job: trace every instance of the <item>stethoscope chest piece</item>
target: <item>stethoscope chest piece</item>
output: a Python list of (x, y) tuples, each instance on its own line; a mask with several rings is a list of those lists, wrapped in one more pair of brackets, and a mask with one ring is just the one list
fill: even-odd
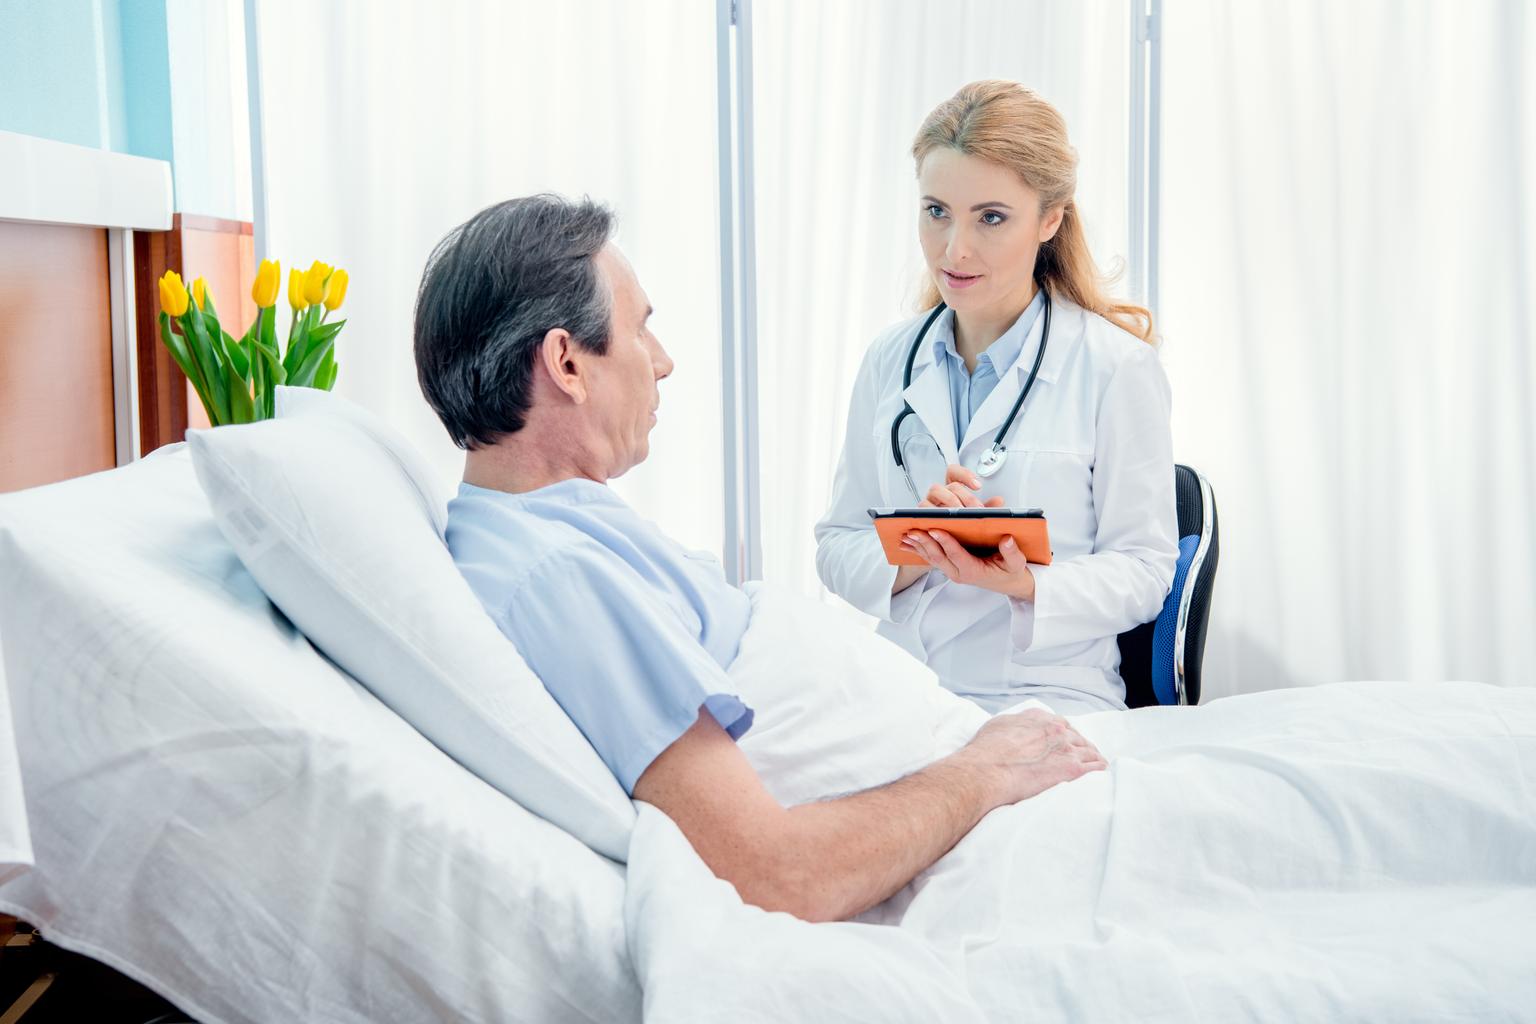
[(977, 470), (978, 475), (984, 478), (989, 478), (995, 475), (1001, 468), (1007, 453), (1007, 449), (995, 444), (983, 454), (978, 463)]

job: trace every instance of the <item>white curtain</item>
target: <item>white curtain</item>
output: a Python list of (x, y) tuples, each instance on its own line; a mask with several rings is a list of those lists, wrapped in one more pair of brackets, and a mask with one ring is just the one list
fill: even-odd
[(1096, 256), (1106, 270), (1122, 263), (1127, 246), (1127, 182), (1129, 5), (1121, 0), (974, 0), (942, 4), (920, 0), (778, 0), (754, 4), (755, 145), (764, 576), (810, 594), (825, 594), (815, 574), (812, 526), (825, 511), (855, 375), (866, 348), (883, 327), (913, 314), (922, 267), (917, 238), (917, 194), (910, 144), (924, 116), (968, 81), (986, 78), (1014, 79), (1037, 90), (1062, 111), (1080, 156), (1078, 199)]
[(1264, 4), (1169, 0), (1165, 26), (1161, 324), (1175, 395), (1175, 452), (1211, 478), (1221, 508), (1222, 549), (1205, 677), (1209, 696), (1350, 678), (1436, 680), (1456, 677), (1528, 685), (1536, 658), (1536, 414), (1536, 312), (1536, 10), (1518, 0), (1450, 4), (1311, 0)]
[[(1348, 678), (1466, 678), (1525, 683), (1536, 657), (1536, 418), (1529, 397), (1536, 389), (1536, 71), (1536, 13), (1517, 0), (1255, 4), (1170, 0), (1163, 4), (1163, 140), (1159, 326), (1175, 395), (1175, 454), (1211, 478), (1222, 510), (1222, 555), (1205, 674), (1207, 696)], [(657, 332), (676, 358), (649, 461), (617, 484), (641, 510), (689, 545), (720, 550), (722, 499), (713, 2), (705, 0), (312, 4), (303, 0), (259, 0), (271, 251), (289, 264), (324, 258), (352, 272), (338, 389), (396, 421), (456, 479), (461, 462), (420, 398), (410, 353), (411, 306), (425, 255), (444, 232), (490, 202), (543, 189), (605, 198), (621, 215), (620, 239), (655, 302)], [(864, 350), (880, 328), (910, 313), (919, 271), (910, 140), (925, 113), (969, 79), (1005, 76), (1032, 86), (1062, 109), (1081, 157), (1078, 197), (1100, 265), (1113, 270), (1126, 250), (1129, 6), (1124, 0), (841, 0), (760, 0), (754, 5), (759, 372), (765, 576), (817, 595), (811, 528), (825, 506), (854, 374)]]
[(318, 258), (347, 268), (351, 277), (336, 390), (394, 421), (441, 466), (445, 488), (460, 476), (462, 459), (419, 394), (411, 351), (411, 310), (426, 256), (447, 231), (490, 203), (539, 191), (589, 195), (612, 204), (619, 216), (618, 238), (654, 304), (654, 330), (676, 361), (676, 374), (665, 383), (650, 459), (615, 484), (636, 507), (692, 546), (720, 550), (723, 517), (719, 329), (714, 10), (713, 0), (562, 0), (561, 4), (462, 0), (448, 3), (261, 0), (257, 3), (264, 113), (270, 255), (301, 267)]

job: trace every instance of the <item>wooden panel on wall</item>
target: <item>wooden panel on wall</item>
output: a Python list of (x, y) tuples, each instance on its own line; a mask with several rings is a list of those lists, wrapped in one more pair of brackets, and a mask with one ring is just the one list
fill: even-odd
[(249, 293), (254, 280), (254, 240), (250, 223), (177, 213), (170, 232), (135, 232), (135, 277), (138, 296), (137, 326), (140, 375), (141, 447), (145, 453), (184, 438), (186, 428), (207, 426), (207, 418), (195, 393), (160, 341), (158, 280), (167, 268), (179, 271), (189, 288), (197, 276), (205, 277), (226, 330), (238, 337), (256, 313)]
[(0, 491), (18, 490), (115, 466), (110, 300), (106, 230), (97, 228), (0, 221)]
[(160, 341), (158, 281), (167, 268), (179, 268), (182, 264), (180, 231), (174, 227), (168, 232), (134, 232), (135, 326), (139, 390), (141, 453), (146, 454), (166, 444), (182, 440), (187, 424), (187, 380)]

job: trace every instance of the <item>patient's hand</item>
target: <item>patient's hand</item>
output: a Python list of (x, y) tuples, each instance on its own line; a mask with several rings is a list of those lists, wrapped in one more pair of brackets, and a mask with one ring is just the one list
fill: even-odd
[(783, 910), (810, 921), (844, 920), (886, 899), (948, 851), (990, 811), (1106, 765), (1102, 758), (1063, 718), (1035, 710), (993, 717), (964, 748), (898, 780), (869, 790), (785, 808), (770, 794), (743, 752), (703, 706), (695, 723), (652, 762), (635, 784), (633, 797), (654, 805), (670, 816), (716, 876), (732, 884), (744, 901), (767, 910)]
[(1042, 710), (1034, 709), (1018, 713), (996, 715), (980, 728), (968, 745), (954, 755), (955, 760), (972, 765), (999, 789), (996, 794), (998, 805), (1014, 803), (1036, 795), (1058, 784), (1107, 767), (1107, 763), (1098, 750), (1063, 718)]

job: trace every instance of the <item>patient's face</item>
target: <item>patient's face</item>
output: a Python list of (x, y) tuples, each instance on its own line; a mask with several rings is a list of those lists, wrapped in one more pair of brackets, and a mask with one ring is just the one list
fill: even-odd
[(612, 287), (612, 314), (609, 349), (606, 356), (592, 361), (592, 410), (611, 449), (610, 477), (617, 477), (646, 458), (649, 449), (648, 436), (656, 421), (656, 410), (659, 404), (659, 381), (670, 374), (674, 365), (647, 325), (652, 307), (629, 262), (614, 245), (608, 244), (595, 261)]

